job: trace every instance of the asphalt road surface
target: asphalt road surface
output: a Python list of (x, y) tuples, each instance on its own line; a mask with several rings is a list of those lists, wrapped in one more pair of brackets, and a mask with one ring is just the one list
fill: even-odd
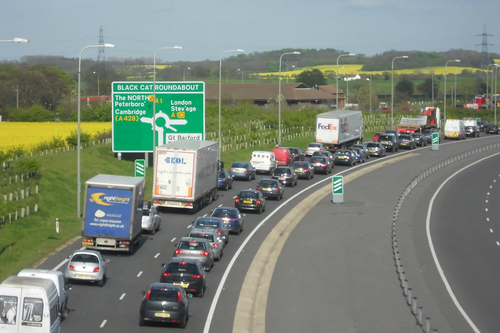
[[(162, 230), (153, 236), (144, 235), (141, 240), (141, 244), (134, 255), (104, 253), (104, 257), (110, 260), (108, 267), (108, 283), (102, 288), (92, 285), (74, 284), (69, 294), (69, 307), (72, 311), (63, 323), (63, 331), (75, 333), (92, 331), (100, 329), (106, 332), (130, 332), (164, 330), (170, 328), (165, 326), (138, 327), (138, 313), (143, 291), (152, 283), (158, 281), (161, 273), (161, 264), (167, 262), (173, 252), (176, 241), (187, 234), (196, 217), (208, 214), (217, 206), (234, 206), (234, 197), (243, 189), (254, 188), (259, 180), (268, 176), (259, 175), (254, 182), (234, 181), (234, 189), (221, 193), (221, 198), (196, 214), (170, 212), (162, 215)], [(297, 187), (285, 189), (285, 200), (300, 191), (305, 191), (278, 211), (273, 211), (284, 202), (268, 201), (266, 212), (262, 214), (246, 213), (245, 220), (245, 231), (239, 236), (231, 235), (222, 259), (207, 276), (207, 290), (204, 298), (193, 298), (190, 303), (190, 320), (185, 332), (203, 332), (209, 311), (215, 292), (228, 264), (238, 248), (256, 225), (269, 215), (273, 214), (255, 234), (240, 255), (229, 274), (214, 312), (209, 332), (232, 332), (233, 320), (241, 286), (253, 257), (268, 233), (285, 215), (291, 208), (318, 188), (305, 189), (316, 182), (331, 176), (317, 175), (312, 181), (300, 180)], [(430, 155), (440, 160), (442, 154), (450, 154), (464, 150), (466, 146), (477, 145), (492, 141), (493, 137), (473, 140), (469, 140), (448, 146), (442, 145), (440, 152), (431, 152), (429, 146), (420, 153), (418, 163), (425, 164)], [(51, 269), (58, 267), (62, 270), (61, 262), (75, 250), (81, 248), (79, 240), (43, 262), (40, 268)], [(382, 287), (369, 284), (377, 280), (366, 279), (366, 286), (362, 291), (349, 288), (358, 300), (372, 298), (372, 292)], [(388, 190), (397, 194), (406, 183), (399, 179), (399, 174), (389, 183), (384, 183), (381, 197), (385, 197)], [(335, 253), (336, 259), (351, 262), (347, 257), (353, 257), (352, 263), (361, 268), (354, 254), (357, 250), (354, 246), (351, 251)], [(361, 198), (365, 190), (371, 187), (371, 175), (364, 177), (366, 187), (360, 187), (357, 202), (370, 201)], [(381, 247), (372, 249), (379, 252), (390, 243), (387, 239), (374, 240)], [(391, 214), (397, 198), (390, 201), (387, 194), (387, 213)], [(333, 233), (337, 232), (333, 227), (323, 230), (317, 230), (315, 235)], [(301, 244), (310, 247), (314, 245), (313, 238), (301, 239)], [(391, 174), (380, 169), (382, 174), (376, 178), (388, 179)], [(359, 270), (358, 277), (372, 275), (371, 271)], [(332, 174), (349, 169), (348, 167), (336, 166)], [(379, 295), (388, 295), (394, 293), (391, 289), (386, 291), (380, 290)], [(385, 207), (375, 207), (374, 211), (381, 215)], [(358, 244), (362, 244), (367, 240), (369, 235), (357, 240)], [(329, 279), (334, 286), (337, 282), (326, 274), (323, 279)], [(383, 311), (382, 306), (375, 305), (371, 309)], [(350, 314), (352, 324), (358, 319), (354, 314)], [(409, 179), (414, 176), (412, 169), (407, 171)], [(401, 299), (391, 295), (395, 302), (403, 303)], [(344, 311), (355, 311), (355, 307), (347, 307)], [(277, 267), (275, 274), (282, 274), (282, 269)], [(379, 255), (390, 257), (389, 251)], [(401, 319), (407, 323), (409, 314)], [(378, 230), (377, 237), (384, 237)], [(268, 311), (273, 311), (272, 307), (268, 306)], [(344, 283), (350, 282), (344, 278)], [(308, 273), (303, 271), (299, 275)]]

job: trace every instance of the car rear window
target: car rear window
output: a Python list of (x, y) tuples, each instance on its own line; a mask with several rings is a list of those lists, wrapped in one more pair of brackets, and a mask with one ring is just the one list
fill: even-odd
[(378, 147), (380, 146), (376, 143), (369, 143), (368, 142), (367, 147)]
[(201, 242), (193, 241), (181, 241), (179, 244), (179, 249), (192, 250), (205, 250), (205, 243)]
[(77, 254), (72, 257), (71, 261), (77, 262), (94, 263), (99, 263), (98, 257), (94, 255), (90, 254)]
[(226, 217), (233, 218), (237, 218), (237, 214), (235, 210), (228, 210), (222, 209), (219, 209), (215, 210), (212, 216), (217, 217), (223, 218)]
[(195, 226), (206, 227), (218, 228), (220, 226), (220, 222), (219, 221), (209, 220), (198, 220), (197, 222), (196, 220)]
[(335, 155), (351, 155), (351, 153), (347, 151), (339, 151), (335, 152)]
[(293, 167), (308, 167), (308, 163), (306, 162), (295, 162), (291, 165), (293, 165)]
[(275, 181), (264, 180), (260, 182), (260, 186), (263, 187), (270, 187), (277, 186), (277, 182)]
[(177, 291), (178, 290), (164, 289), (151, 289), (149, 293), (148, 301), (161, 301), (174, 302), (178, 302)]
[(258, 193), (253, 191), (242, 191), (241, 193), (240, 191), (239, 197), (246, 198), (253, 198), (258, 199), (259, 197)]
[(213, 233), (197, 232), (193, 232), (188, 236), (195, 238), (201, 238), (206, 239), (210, 242), (214, 242), (214, 237)]
[(294, 148), (289, 148), (289, 149), (292, 153), (297, 154), (299, 153), (298, 149)]
[(384, 140), (392, 140), (392, 137), (394, 136), (390, 135), (381, 135), (380, 134), (379, 139)]
[(247, 166), (247, 164), (243, 162), (237, 162), (233, 163), (231, 167), (234, 168), (246, 168)]
[(321, 147), (320, 144), (312, 143), (308, 145), (308, 147), (315, 148), (320, 148)]
[(315, 163), (326, 163), (327, 159), (325, 158), (312, 158), (314, 159), (310, 159), (310, 162)]
[(409, 135), (401, 135), (400, 138), (402, 139), (406, 139), (410, 140), (411, 138), (411, 136)]
[(225, 172), (219, 172), (219, 173), (218, 177), (221, 178), (225, 178), (226, 176)]
[(149, 216), (150, 214), (150, 210), (148, 209), (143, 209), (143, 216)]
[(169, 263), (167, 266), (165, 271), (169, 273), (177, 273), (192, 274), (196, 274), (198, 273), (198, 269), (196, 265), (188, 263)]
[(277, 168), (274, 173), (277, 174), (291, 174), (291, 173), (290, 169), (282, 168)]

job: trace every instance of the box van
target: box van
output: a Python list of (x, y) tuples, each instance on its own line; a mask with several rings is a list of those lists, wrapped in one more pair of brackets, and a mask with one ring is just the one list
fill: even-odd
[(455, 119), (449, 119), (447, 120), (446, 121), (444, 131), (444, 135), (445, 139), (456, 139), (461, 140), (466, 138), (464, 122), (463, 120)]
[(17, 276), (22, 277), (31, 277), (52, 280), (57, 289), (59, 300), (59, 315), (65, 317), (68, 312), (67, 304), (68, 300), (67, 290), (69, 289), (63, 274), (61, 271), (57, 271), (38, 269), (24, 269), (19, 272)]
[(289, 149), (283, 148), (275, 148), (271, 151), (274, 153), (276, 157), (277, 165), (282, 166), (290, 166), (293, 162), (293, 158)]
[(256, 172), (264, 172), (270, 174), (275, 170), (277, 166), (276, 157), (273, 152), (265, 151), (253, 151), (250, 160), (252, 167), (256, 169)]
[(56, 287), (51, 280), (39, 278), (11, 276), (5, 280), (0, 284), (0, 332), (5, 333), (22, 333), (26, 332), (35, 333), (61, 333), (61, 319), (58, 314), (59, 304), (59, 299)]

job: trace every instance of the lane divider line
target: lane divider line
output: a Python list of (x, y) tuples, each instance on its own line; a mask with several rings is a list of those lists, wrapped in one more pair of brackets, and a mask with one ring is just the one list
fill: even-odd
[(103, 321), (100, 326), (100, 328), (102, 328), (106, 325), (107, 321), (108, 320), (103, 320)]
[(176, 239), (176, 237), (172, 238), (170, 242), (174, 242)]
[(159, 257), (160, 255), (160, 253), (157, 253), (154, 257), (155, 259)]
[[(67, 259), (65, 259), (51, 270), (56, 271), (69, 261), (69, 259), (65, 258)], [(84, 247), (83, 247), (78, 250), (83, 250), (86, 248)]]
[(119, 299), (120, 301), (123, 300), (126, 294), (127, 293), (123, 293), (120, 297)]
[(140, 271), (137, 276), (138, 277), (140, 277), (143, 273), (143, 271)]
[(471, 163), (457, 171), (448, 177), (438, 188), (432, 197), (429, 204), (427, 213), (426, 222), (426, 232), (430, 250), (438, 272), (449, 294), (455, 305), (459, 311), (475, 333), (480, 333), (479, 329), (475, 325), (460, 304), (453, 291), (445, 275), (436, 253), (431, 234), (430, 229), (430, 224), (434, 203), (436, 198), (442, 189), (450, 180), (463, 171), (483, 161), (496, 156), (500, 154), (500, 153), (495, 153), (495, 154), (488, 156)]
[(192, 225), (188, 225), (187, 228), (188, 229), (192, 227)]

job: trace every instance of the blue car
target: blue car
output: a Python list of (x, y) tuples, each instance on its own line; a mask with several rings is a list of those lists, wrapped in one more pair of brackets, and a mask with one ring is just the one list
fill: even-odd
[(212, 213), (211, 217), (217, 217), (222, 219), (225, 225), (229, 232), (234, 233), (238, 235), (243, 231), (244, 223), (244, 218), (245, 214), (241, 214), (237, 208), (227, 207), (218, 207)]
[(351, 150), (355, 153), (357, 162), (360, 163), (367, 161), (363, 150), (359, 148), (352, 148)]
[(233, 176), (227, 171), (223, 170), (219, 170), (218, 179), (218, 188), (221, 189), (227, 190), (232, 188), (233, 184)]

